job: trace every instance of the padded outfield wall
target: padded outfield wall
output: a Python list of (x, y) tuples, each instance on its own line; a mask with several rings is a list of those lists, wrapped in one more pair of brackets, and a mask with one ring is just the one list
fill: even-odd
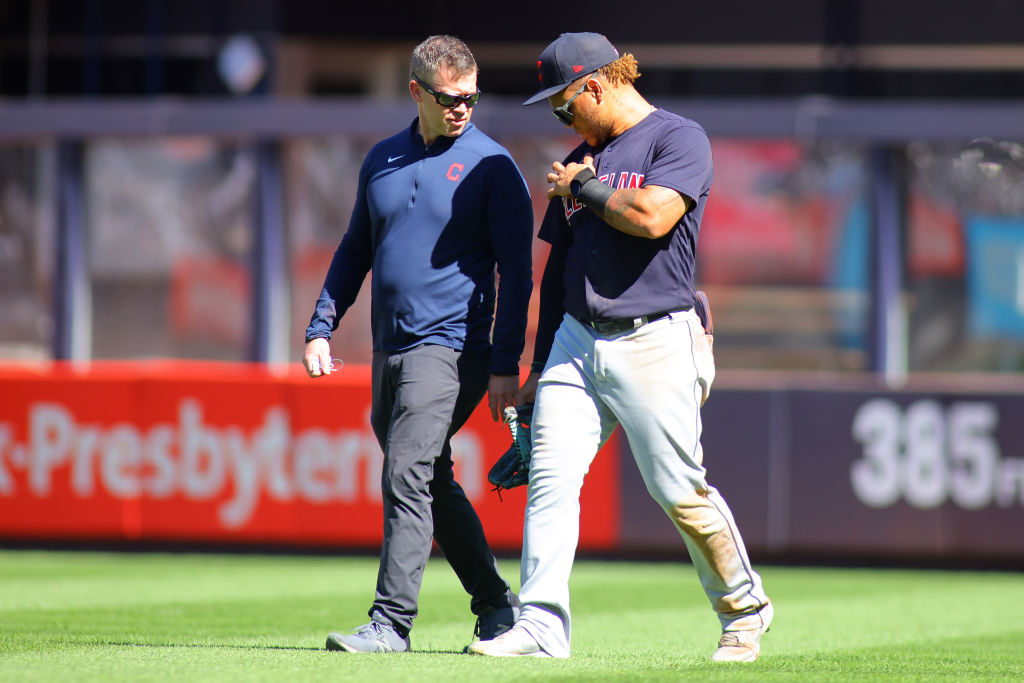
[[(963, 377), (919, 378), (897, 391), (869, 378), (745, 379), (743, 388), (722, 381), (703, 409), (705, 463), (709, 483), (725, 494), (751, 553), (783, 557), (830, 557), (855, 561), (879, 559), (971, 561), (1024, 560), (1024, 536), (1017, 531), (1024, 516), (1024, 427), (1017, 418), (1024, 410), (1024, 387), (1019, 379), (989, 380), (980, 386)], [(622, 455), (622, 549), (642, 551), (666, 551), (678, 544), (678, 534), (657, 506), (645, 501), (633, 505), (630, 496), (645, 497), (629, 452)]]
[[(193, 362), (113, 363), (96, 363), (85, 369), (66, 364), (0, 367), (0, 542), (72, 542), (163, 543), (349, 550), (378, 548), (381, 538), (379, 473), (382, 456), (368, 425), (369, 373), (365, 366), (350, 366), (322, 381), (309, 380), (296, 365), (274, 375), (263, 366)], [(752, 555), (858, 558), (1024, 560), (1024, 536), (1015, 532), (1024, 512), (1024, 428), (1014, 417), (1024, 412), (1024, 394), (1012, 379), (981, 391), (936, 380), (894, 391), (867, 380), (849, 378), (805, 381), (744, 378), (742, 389), (725, 374), (704, 409), (704, 447), (710, 482), (727, 496)], [(619, 431), (591, 466), (582, 497), (581, 551), (670, 554), (684, 552), (676, 530), (648, 497)], [(509, 434), (480, 408), (453, 442), (458, 476), (481, 516), (496, 551), (516, 553), (520, 549), (524, 489), (495, 493), (486, 482), (486, 470), (509, 445)]]
[[(86, 371), (70, 364), (0, 366), (0, 540), (236, 545), (350, 549), (379, 547), (381, 536), (381, 452), (369, 426), (370, 367), (351, 365), (323, 380), (310, 380), (297, 364), (274, 375), (263, 365), (159, 361), (94, 363)], [(485, 407), (476, 412), (452, 442), (457, 477), (480, 513), (495, 548), (520, 548), (525, 491), (492, 492), (486, 480), (487, 467), (512, 443), (507, 428), (492, 421)], [(614, 549), (618, 533), (616, 441), (609, 443), (610, 455), (594, 468), (584, 503), (592, 512), (580, 546), (596, 550)]]

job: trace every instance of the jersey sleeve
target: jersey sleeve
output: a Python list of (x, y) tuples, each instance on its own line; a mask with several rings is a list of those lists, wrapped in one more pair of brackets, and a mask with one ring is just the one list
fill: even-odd
[(550, 200), (538, 232), (538, 237), (542, 240), (550, 244), (554, 244), (560, 241), (567, 240), (568, 236), (568, 224), (565, 218), (563, 198), (556, 197)]
[(713, 175), (713, 167), (710, 142), (705, 132), (698, 125), (677, 125), (665, 134), (658, 136), (655, 146), (650, 168), (646, 172), (643, 185), (655, 185), (675, 190), (696, 201), (703, 194), (709, 190)]
[(565, 295), (564, 276), (568, 247), (571, 241), (568, 231), (561, 198), (555, 198), (550, 201), (538, 234), (539, 238), (551, 244), (551, 250), (548, 256), (541, 284), (537, 328), (532, 366), (532, 370), (539, 371), (545, 363), (550, 353), (554, 336), (564, 316), (564, 301)]

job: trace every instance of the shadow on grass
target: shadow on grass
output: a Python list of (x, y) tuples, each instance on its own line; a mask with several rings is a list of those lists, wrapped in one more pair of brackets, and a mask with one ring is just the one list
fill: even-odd
[[(331, 652), (339, 657), (350, 656), (362, 656), (352, 653), (331, 651), (323, 647), (274, 645), (219, 644), (213, 643), (158, 643), (119, 641), (107, 640), (97, 644), (109, 646), (166, 649), (182, 648), (187, 649), (227, 649), (308, 652)], [(364, 653), (368, 654), (433, 655), (465, 655), (463, 651), (459, 650), (437, 649), (427, 649), (398, 653)]]
[(323, 647), (309, 647), (274, 645), (252, 645), (234, 644), (198, 643), (160, 643), (117, 641), (100, 641), (100, 645), (146, 648), (161, 648), (172, 649), (177, 648), (200, 649), (280, 650), (285, 651), (328, 651)]

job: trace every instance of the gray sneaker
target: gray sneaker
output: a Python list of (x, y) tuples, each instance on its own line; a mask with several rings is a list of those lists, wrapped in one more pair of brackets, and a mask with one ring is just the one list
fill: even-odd
[(354, 653), (404, 652), (410, 650), (410, 641), (408, 637), (402, 637), (391, 624), (373, 620), (355, 629), (352, 634), (346, 635), (335, 633), (329, 634), (326, 644), (327, 650), (339, 650)]
[(478, 640), (491, 640), (511, 629), (520, 615), (518, 595), (512, 593), (509, 606), (501, 608), (492, 607), (478, 614), (474, 631), (474, 637)]

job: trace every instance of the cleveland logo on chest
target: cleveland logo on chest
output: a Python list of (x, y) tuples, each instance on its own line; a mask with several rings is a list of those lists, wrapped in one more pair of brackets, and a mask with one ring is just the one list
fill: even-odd
[[(635, 188), (641, 187), (645, 176), (641, 173), (625, 171), (623, 172), (615, 172), (604, 174), (598, 177), (599, 182), (606, 184), (614, 189)], [(568, 197), (562, 197), (563, 206), (565, 214), (567, 220), (578, 211), (583, 208), (583, 204), (576, 198), (570, 196)]]

